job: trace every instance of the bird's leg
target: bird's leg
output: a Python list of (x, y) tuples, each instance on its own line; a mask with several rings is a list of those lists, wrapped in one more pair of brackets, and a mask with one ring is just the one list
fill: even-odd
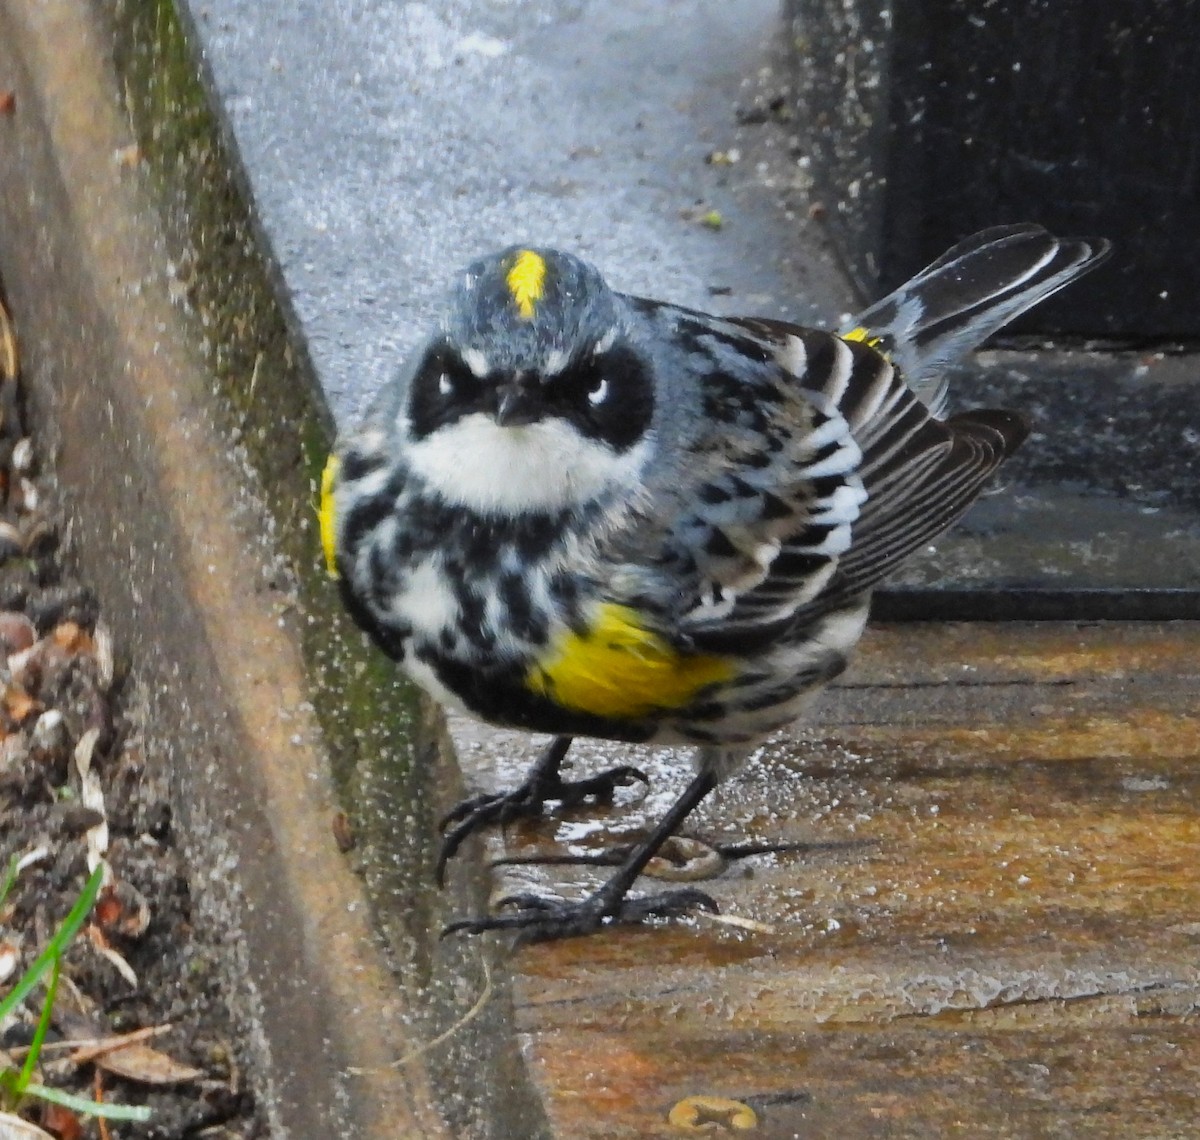
[(650, 834), (633, 848), (615, 873), (594, 893), (578, 902), (521, 894), (502, 901), (516, 909), (487, 918), (458, 921), (446, 927), (443, 936), (454, 933), (478, 933), (490, 930), (516, 930), (519, 942), (536, 942), (588, 934), (610, 924), (638, 922), (652, 916), (673, 916), (697, 909), (717, 911), (717, 905), (710, 896), (693, 888), (681, 888), (630, 899), (626, 897), (640, 874), (659, 849), (717, 783), (717, 773), (707, 766), (699, 772)]
[(470, 797), (457, 804), (439, 823), (444, 835), (436, 871), (439, 885), (443, 884), (446, 865), (465, 839), (480, 827), (495, 824), (503, 825), (515, 819), (543, 814), (545, 803), (556, 800), (569, 809), (591, 798), (597, 803), (611, 803), (616, 788), (640, 782), (648, 786), (650, 778), (641, 770), (630, 765), (619, 766), (594, 776), (572, 781), (563, 780), (560, 769), (573, 737), (556, 736), (534, 763), (523, 782), (516, 788), (508, 792)]

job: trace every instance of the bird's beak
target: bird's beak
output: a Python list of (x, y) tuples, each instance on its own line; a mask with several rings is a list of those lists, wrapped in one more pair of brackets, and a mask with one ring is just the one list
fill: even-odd
[(535, 422), (541, 418), (542, 412), (536, 381), (531, 382), (522, 377), (515, 377), (498, 388), (495, 417), (498, 424), (502, 426), (520, 426)]

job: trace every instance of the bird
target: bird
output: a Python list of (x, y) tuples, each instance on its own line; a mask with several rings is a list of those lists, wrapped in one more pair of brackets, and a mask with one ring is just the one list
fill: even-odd
[(574, 737), (695, 746), (694, 775), (670, 808), (601, 885), (579, 900), (522, 893), (497, 912), (452, 922), (444, 933), (511, 931), (523, 943), (584, 935), (618, 924), (717, 909), (711, 895), (690, 887), (638, 895), (634, 885), (650, 860), (715, 786), (736, 771), (764, 738), (795, 721), (816, 693), (845, 670), (867, 620), (873, 590), (897, 565), (959, 519), (1031, 429), (1021, 412), (989, 409), (948, 414), (948, 369), (1004, 325), (1104, 261), (1111, 245), (1102, 238), (1059, 238), (1034, 223), (991, 227), (960, 242), (911, 279), (834, 332), (766, 318), (719, 316), (614, 290), (590, 262), (554, 248), (516, 245), (481, 258), (457, 274), (436, 324), (354, 426), (338, 438), (322, 477), (319, 517), (325, 557), (352, 619), (424, 690), (443, 705), (489, 723), (552, 736), (518, 788), (464, 799), (444, 818), (437, 881), (464, 839), (479, 829), (589, 800), (611, 803), (615, 789), (649, 781), (633, 764), (569, 781), (561, 770)]

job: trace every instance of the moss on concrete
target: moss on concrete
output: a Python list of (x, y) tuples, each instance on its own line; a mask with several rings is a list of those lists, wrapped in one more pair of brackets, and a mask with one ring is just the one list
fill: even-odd
[[(356, 843), (352, 856), (367, 886), (376, 924), (404, 986), (423, 988), (432, 1032), (444, 1027), (461, 1009), (461, 995), (483, 985), (479, 945), (439, 945), (436, 935), (451, 913), (482, 905), (483, 878), (468, 875), (456, 898), (433, 887), (437, 816), (456, 793), (458, 779), (440, 715), (351, 624), (322, 565), (315, 521), (315, 489), (334, 434), (333, 422), (276, 270), (260, 239), (235, 154), (212, 107), (183, 23), (171, 0), (95, 0), (112, 28), (112, 42), (127, 112), (159, 203), (180, 294), (217, 386), (214, 414), (225, 437), (242, 449), (274, 526), (284, 561), (276, 584), (294, 593), (294, 620), (309, 665), (312, 698), (327, 741), (336, 785)], [(523, 1134), (538, 1135), (539, 1111), (510, 1037), (505, 1001), (498, 1001), (442, 1048), (445, 1110), (457, 1127), (472, 1135), (508, 1135), (506, 1121), (520, 1120)]]
[[(375, 830), (376, 805), (362, 805), (364, 785), (370, 784), (372, 798), (385, 794), (407, 812), (419, 793), (421, 773), (414, 773), (414, 757), (422, 748), (420, 727), (425, 721), (418, 693), (397, 677), (394, 666), (366, 644), (347, 620), (320, 563), (313, 505), (320, 472), (333, 440), (334, 426), (301, 339), (290, 334), (291, 317), (275, 284), (275, 269), (262, 249), (231, 152), (199, 76), (185, 30), (171, 0), (105, 0), (112, 24), (115, 61), (123, 82), (126, 107), (161, 205), (177, 280), (218, 387), (217, 414), (229, 439), (243, 448), (275, 525), (277, 545), (288, 561), (280, 574), (291, 578), (303, 616), (302, 633), (317, 684), (314, 698), (330, 743), (337, 783), (359, 832)], [(382, 768), (372, 775), (362, 771), (365, 764)]]

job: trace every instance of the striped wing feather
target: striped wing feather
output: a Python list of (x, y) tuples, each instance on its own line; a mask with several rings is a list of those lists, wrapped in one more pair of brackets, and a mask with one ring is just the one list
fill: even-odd
[(862, 452), (856, 475), (864, 493), (852, 530), (852, 542), (838, 557), (814, 598), (800, 595), (795, 573), (797, 546), (791, 538), (782, 542), (779, 556), (759, 585), (739, 596), (719, 627), (693, 631), (698, 644), (706, 649), (749, 652), (803, 622), (839, 606), (877, 584), (896, 564), (950, 526), (969, 506), (997, 467), (1024, 439), (1028, 429), (1021, 417), (1005, 412), (977, 412), (945, 422), (934, 419), (886, 358), (869, 346), (776, 322), (748, 321), (744, 324), (774, 345), (781, 362), (787, 361), (799, 385), (814, 384), (814, 394), (827, 400), (850, 429)]
[[(1029, 425), (1015, 412), (984, 410), (941, 419), (945, 398), (944, 369), (1013, 318), (1106, 258), (1108, 242), (1055, 238), (1038, 226), (1023, 225), (989, 229), (959, 244), (901, 288), (868, 309), (842, 337), (763, 318), (704, 319), (708, 338), (773, 359), (783, 382), (802, 393), (821, 433), (823, 454), (802, 451), (803, 413), (780, 417), (780, 408), (770, 408), (771, 428), (789, 441), (773, 454), (804, 457), (787, 470), (778, 496), (769, 481), (781, 477), (778, 462), (761, 463), (755, 480), (748, 469), (736, 469), (725, 477), (750, 488), (740, 499), (733, 526), (718, 510), (699, 511), (690, 547), (742, 554), (757, 542), (755, 573), (726, 577), (726, 591), (708, 598), (686, 618), (682, 628), (697, 647), (717, 652), (751, 653), (821, 614), (833, 611), (872, 588), (906, 557), (945, 530), (964, 513), (999, 466), (1025, 440)], [(701, 575), (722, 582), (721, 575), (701, 563)], [(728, 422), (728, 409), (714, 410), (716, 422)]]
[(864, 482), (873, 492), (862, 509), (853, 544), (821, 599), (822, 608), (831, 608), (874, 586), (908, 556), (944, 531), (962, 516), (1003, 461), (1018, 447), (1028, 434), (1028, 424), (1019, 414), (995, 410), (967, 413), (944, 423), (930, 419), (914, 433), (904, 458), (890, 468), (885, 464), (864, 476)]
[(691, 443), (687, 486), (676, 491), (682, 507), (672, 524), (667, 548), (685, 554), (691, 564), (682, 576), (675, 567), (675, 578), (693, 576), (699, 582), (697, 602), (682, 619), (688, 634), (722, 628), (745, 599), (753, 597), (757, 617), (788, 617), (798, 606), (815, 599), (836, 571), (839, 558), (850, 546), (853, 526), (865, 495), (858, 473), (862, 453), (843, 415), (823, 393), (801, 387), (773, 363), (770, 346), (744, 328), (677, 310), (681, 329), (712, 357), (727, 349), (762, 365), (742, 382), (732, 382), (720, 371), (710, 377), (704, 392), (703, 421), (714, 428)]

